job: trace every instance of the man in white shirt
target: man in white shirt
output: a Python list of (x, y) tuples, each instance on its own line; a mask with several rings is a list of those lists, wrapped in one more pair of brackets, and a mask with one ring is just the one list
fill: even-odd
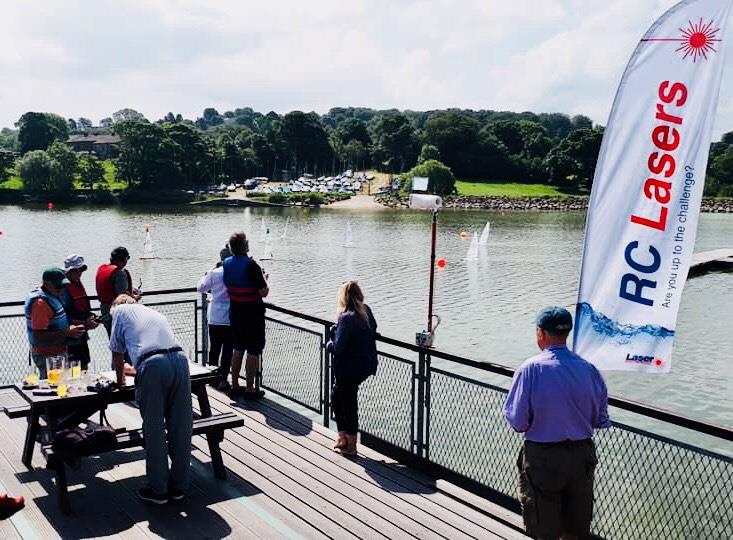
[(211, 293), (211, 298), (208, 307), (207, 314), (209, 337), (209, 344), (208, 365), (219, 366), (218, 373), (222, 379), (216, 384), (217, 389), (225, 392), (229, 390), (227, 379), (230, 371), (233, 349), (232, 333), (231, 332), (229, 310), (230, 306), (229, 295), (223, 280), (223, 272), (222, 261), (231, 256), (230, 250), (226, 247), (220, 251), (220, 261), (200, 279), (196, 289), (201, 293)]
[[(118, 384), (122, 385), (125, 381), (125, 352), (135, 370), (135, 392), (143, 422), (143, 433), (145, 441), (147, 486), (140, 489), (137, 495), (144, 501), (157, 504), (166, 504), (170, 499), (179, 500), (183, 498), (189, 482), (192, 428), (192, 416), (191, 389), (188, 361), (176, 339), (166, 318), (157, 311), (136, 302), (131, 296), (121, 294), (112, 303), (112, 323), (110, 343)], [(171, 458), (170, 472), (168, 465), (168, 454)]]

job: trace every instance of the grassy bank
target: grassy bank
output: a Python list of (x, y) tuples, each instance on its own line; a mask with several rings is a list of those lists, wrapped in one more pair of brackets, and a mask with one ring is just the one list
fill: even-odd
[(559, 197), (566, 196), (557, 187), (544, 184), (495, 183), (491, 182), (481, 182), (457, 180), (455, 185), (459, 195), (470, 196), (496, 196), (519, 197), (538, 197), (542, 196)]

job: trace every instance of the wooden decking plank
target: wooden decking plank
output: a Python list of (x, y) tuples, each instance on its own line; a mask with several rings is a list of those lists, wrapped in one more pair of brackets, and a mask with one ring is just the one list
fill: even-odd
[[(251, 519), (245, 520), (240, 508), (238, 513), (224, 504), (231, 495), (222, 490), (222, 485), (213, 480), (212, 473), (206, 460), (199, 462), (192, 459), (191, 487), (184, 501), (171, 503), (176, 512), (184, 511), (188, 514), (191, 508), (204, 508), (215, 514), (221, 512), (222, 519), (226, 525), (221, 527), (220, 531), (211, 531), (207, 526), (213, 516), (205, 516), (197, 527), (202, 537), (208, 537), (214, 532), (222, 536), (246, 534), (248, 538), (271, 538), (277, 536), (272, 527), (259, 519), (256, 515), (248, 514)], [(108, 414), (111, 423), (121, 419), (120, 425), (124, 425), (133, 428), (142, 423), (139, 415), (131, 409), (129, 411), (119, 406), (111, 408)], [(206, 500), (217, 494), (216, 500)], [(144, 471), (144, 460), (140, 464)], [(150, 507), (154, 511), (156, 507)]]
[[(265, 494), (270, 500), (290, 513), (304, 529), (317, 531), (321, 534), (334, 538), (354, 537), (339, 524), (334, 522), (331, 516), (324, 514), (324, 518), (319, 517), (312, 510), (308, 511), (306, 502), (291, 495), (277, 484), (277, 478), (282, 475), (277, 471), (271, 468), (263, 472), (261, 469), (251, 467), (246, 455), (241, 455), (236, 452), (232, 455), (226, 451), (222, 444), (222, 452), (225, 456), (225, 464), (229, 470), (235, 473), (245, 484), (254, 486)], [(196, 450), (209, 457), (208, 445), (202, 437), (194, 437), (193, 443)], [(133, 419), (127, 419), (121, 423), (127, 422), (132, 423)], [(302, 514), (309, 513), (307, 517)], [(195, 399), (193, 405), (197, 405)]]
[[(417, 471), (403, 467), (398, 470), (385, 462), (394, 461), (361, 445), (361, 453), (366, 457), (370, 457), (373, 461), (364, 465), (373, 473), (382, 476), (385, 480), (397, 482), (404, 490), (417, 492), (425, 500), (430, 501), (452, 514), (454, 521), (457, 517), (463, 524), (467, 521), (478, 525), (481, 529), (492, 531), (503, 536), (525, 538), (523, 534), (515, 529), (505, 525), (490, 516), (476, 510), (440, 492), (435, 485), (435, 480)], [(241, 409), (247, 412), (259, 411), (268, 425), (281, 420), (286, 433), (296, 432), (314, 440), (327, 450), (333, 438), (334, 433), (319, 424), (311, 423), (309, 419), (302, 417), (296, 413), (269, 400), (265, 400), (252, 404), (247, 404), (250, 408)], [(446, 519), (451, 519), (449, 515), (443, 514)], [(431, 513), (437, 511), (433, 506)], [(348, 466), (348, 462), (344, 462), (344, 467)]]
[(316, 510), (343, 526), (361, 538), (403, 538), (411, 536), (363, 508), (348, 499), (341, 497), (328, 486), (312, 479), (273, 454), (261, 451), (254, 445), (243, 439), (233, 441), (228, 436), (223, 444), (229, 454), (244, 454), (259, 469), (273, 469), (279, 473), (272, 480)]
[[(312, 497), (304, 499), (293, 494), (278, 483), (278, 478), (271, 479), (261, 474), (257, 463), (252, 460), (247, 461), (246, 454), (226, 441), (222, 446), (222, 450), (227, 468), (246, 482), (255, 486), (269, 497), (287, 509), (300, 519), (330, 538), (359, 538), (349, 529), (345, 528), (344, 524), (334, 520), (334, 513), (329, 514), (329, 508), (324, 508), (323, 504), (314, 504)], [(195, 444), (198, 450), (207, 455), (209, 451), (205, 444), (198, 441)]]
[[(273, 444), (280, 448), (277, 452), (282, 454), (283, 459), (312, 475), (317, 474), (324, 476), (326, 481), (333, 483), (334, 488), (344, 496), (356, 501), (378, 513), (400, 528), (420, 537), (441, 536), (448, 538), (470, 538), (485, 534), (486, 530), (475, 527), (472, 534), (442, 521), (434, 514), (415, 504), (420, 502), (418, 494), (408, 494), (403, 498), (397, 496), (389, 488), (378, 484), (358, 464), (354, 464), (356, 471), (339, 466), (335, 461), (351, 461), (330, 450), (326, 450), (311, 441), (307, 444), (302, 444), (303, 437), (284, 433), (262, 424), (248, 415), (243, 415), (245, 419), (245, 427), (234, 432), (263, 448)], [(395, 483), (392, 487), (399, 488)]]
[[(332, 474), (323, 466), (329, 463), (322, 458), (317, 466), (298, 454), (304, 449), (294, 444), (278, 444), (259, 433), (251, 425), (246, 428), (239, 428), (234, 432), (242, 437), (234, 443), (265, 460), (268, 455), (274, 456), (277, 461), (274, 465), (280, 470), (282, 462), (325, 486), (325, 494), (334, 493), (334, 499), (342, 498), (357, 505), (367, 512), (361, 519), (371, 526), (376, 522), (380, 531), (392, 538), (400, 534), (405, 534), (422, 538), (450, 537), (446, 531), (442, 534), (430, 529), (424, 524), (400, 512), (390, 505), (349, 483), (342, 477)], [(453, 531), (452, 538), (471, 538), (460, 531)], [(389, 493), (381, 490), (380, 495), (384, 497)]]
[(134, 521), (158, 536), (166, 538), (205, 538), (216, 537), (221, 538), (231, 534), (231, 527), (215, 512), (211, 511), (195, 492), (181, 503), (159, 505), (146, 504), (137, 498), (136, 491), (145, 484), (145, 463), (140, 451), (128, 452), (136, 455), (136, 459), (126, 462), (119, 463), (119, 455), (127, 452), (117, 452), (115, 456), (115, 465), (111, 473), (116, 482), (111, 491), (124, 495), (118, 504), (132, 517)]
[[(339, 456), (328, 447), (312, 440), (310, 444), (301, 446), (300, 455), (310, 453), (331, 466), (344, 478), (344, 474), (358, 479), (362, 490), (368, 486), (376, 490), (385, 502), (398, 508), (405, 508), (414, 520), (421, 520), (427, 527), (432, 528), (439, 534), (448, 533), (450, 538), (461, 534), (477, 538), (495, 534), (506, 537), (511, 536), (512, 530), (506, 531), (501, 524), (484, 516), (490, 527), (482, 526), (467, 519), (460, 513), (454, 512), (434, 503), (430, 498), (426, 498), (419, 491), (408, 488), (385, 475), (384, 465), (369, 458), (362, 457), (357, 460), (350, 460)], [(293, 434), (291, 429), (277, 430), (278, 434), (291, 440), (295, 444), (300, 445), (300, 440), (311, 440), (307, 437)], [(260, 429), (270, 429), (279, 422), (272, 417), (268, 417), (265, 424), (259, 420)], [(246, 428), (258, 429), (247, 420), (256, 421), (252, 416), (246, 415)], [(467, 507), (461, 507), (461, 512), (472, 510)], [(381, 474), (374, 473), (381, 469)], [(282, 423), (283, 428), (288, 427)]]
[[(107, 497), (91, 497), (85, 509), (89, 514), (78, 513), (68, 516), (62, 513), (57, 505), (56, 488), (52, 473), (45, 469), (45, 462), (37, 451), (33, 463), (35, 470), (27, 471), (20, 461), (20, 457), (27, 423), (21, 420), (5, 421), (3, 426), (8, 440), (12, 440), (12, 445), (3, 445), (2, 452), (10, 470), (15, 470), (21, 494), (26, 495), (26, 507), (23, 511), (35, 528), (39, 526), (38, 536), (45, 538), (67, 537), (114, 536), (118, 531), (134, 526), (133, 522), (117, 512), (115, 506), (110, 504)], [(69, 478), (70, 493), (73, 498), (81, 494), (74, 487), (77, 473), (70, 471)], [(104, 474), (99, 462), (87, 464), (86, 470), (98, 475)], [(147, 535), (138, 533), (138, 537)]]
[[(215, 505), (224, 509), (237, 523), (255, 530), (261, 536), (265, 538), (276, 536), (289, 539), (312, 538), (329, 538), (323, 533), (270, 498), (255, 486), (250, 484), (231, 471), (228, 471), (227, 479), (223, 481), (218, 480), (208, 475), (203, 475), (195, 481), (201, 490), (214, 489), (223, 490), (227, 497)], [(205, 465), (210, 457), (194, 446), (192, 456)]]

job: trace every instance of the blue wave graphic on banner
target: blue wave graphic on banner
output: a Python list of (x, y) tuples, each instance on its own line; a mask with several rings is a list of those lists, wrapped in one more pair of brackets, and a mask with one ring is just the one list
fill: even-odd
[(627, 344), (637, 339), (654, 339), (661, 340), (673, 338), (676, 332), (660, 326), (648, 325), (638, 326), (618, 323), (602, 313), (596, 312), (589, 303), (579, 303), (576, 318), (576, 324), (578, 332), (586, 332), (590, 330), (596, 334), (611, 339), (619, 344)]

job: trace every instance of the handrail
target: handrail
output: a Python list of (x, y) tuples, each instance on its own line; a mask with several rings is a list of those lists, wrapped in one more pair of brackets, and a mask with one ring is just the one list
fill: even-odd
[[(614, 396), (609, 396), (609, 405), (624, 410), (659, 420), (721, 439), (733, 442), (733, 427), (701, 421), (667, 410), (631, 400)], [(509, 367), (498, 364), (473, 360), (461, 357), (445, 352), (430, 348), (421, 347), (411, 343), (377, 334), (377, 341), (426, 355), (432, 358), (439, 358), (484, 371), (508, 377), (513, 377), (515, 370)], [(327, 327), (334, 323), (331, 321), (285, 308), (269, 303), (265, 303), (265, 308)], [(145, 296), (197, 293), (197, 288), (164, 289), (144, 292)], [(25, 302), (4, 302), (0, 303), (0, 308), (22, 306)], [(97, 296), (89, 296), (90, 299), (97, 299)]]

